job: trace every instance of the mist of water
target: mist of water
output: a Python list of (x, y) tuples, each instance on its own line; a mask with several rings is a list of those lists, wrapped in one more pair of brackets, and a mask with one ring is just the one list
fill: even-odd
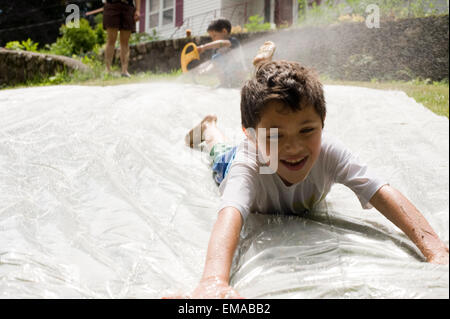
[(361, 81), (382, 80), (408, 80), (420, 78), (440, 81), (448, 78), (448, 15), (444, 16), (410, 19), (390, 20), (382, 19), (378, 28), (369, 28), (365, 22), (350, 22), (324, 26), (303, 26), (255, 35), (241, 41), (241, 49), (244, 63), (248, 68), (250, 75), (252, 70), (252, 60), (260, 46), (267, 40), (273, 41), (277, 47), (274, 57), (275, 60), (289, 60), (299, 62), (309, 67), (315, 68), (322, 77), (340, 80)]

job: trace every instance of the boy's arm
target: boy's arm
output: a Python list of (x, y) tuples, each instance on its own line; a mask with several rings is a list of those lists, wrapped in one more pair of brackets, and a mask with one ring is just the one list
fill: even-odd
[(232, 207), (224, 207), (218, 214), (218, 218), (213, 228), (209, 241), (205, 265), (202, 277), (196, 289), (189, 296), (174, 296), (169, 298), (185, 298), (187, 297), (195, 299), (206, 298), (241, 298), (237, 292), (229, 286), (229, 274), (235, 250), (239, 242), (239, 238), (242, 225), (242, 218), (240, 212), (236, 209)]
[(233, 257), (237, 246), (239, 242), (240, 233), (242, 225), (242, 218), (240, 212), (236, 209), (232, 207), (226, 207), (219, 212), (217, 220), (215, 224), (209, 241), (205, 265), (202, 277), (200, 283), (193, 293), (193, 298), (240, 298), (239, 294), (229, 286), (229, 275)]
[(404, 232), (410, 238), (423, 254), (428, 262), (440, 264), (449, 264), (449, 250), (434, 231), (424, 217), (410, 201), (403, 195), (399, 191), (386, 184), (377, 191), (370, 201), (371, 204), (387, 218)]
[(206, 44), (198, 46), (197, 49), (199, 53), (201, 53), (207, 50), (215, 49), (225, 47), (231, 47), (231, 42), (228, 40), (215, 40), (217, 41), (210, 42)]

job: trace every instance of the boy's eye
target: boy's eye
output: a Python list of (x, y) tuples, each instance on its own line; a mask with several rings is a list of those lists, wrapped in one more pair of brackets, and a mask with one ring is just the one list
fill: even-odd
[(309, 133), (315, 130), (313, 129), (315, 128), (307, 128), (303, 129), (299, 132), (302, 133)]

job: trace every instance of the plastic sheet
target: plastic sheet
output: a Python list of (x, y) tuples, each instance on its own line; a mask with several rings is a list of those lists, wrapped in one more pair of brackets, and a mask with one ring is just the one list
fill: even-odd
[[(241, 138), (238, 90), (208, 88), (172, 82), (126, 85), (110, 87), (65, 86), (4, 90), (0, 92), (0, 297), (8, 298), (157, 298), (180, 291), (189, 291), (195, 287), (202, 273), (209, 235), (216, 217), (219, 195), (204, 155), (184, 146), (183, 135), (207, 113), (218, 114), (219, 125), (236, 144)], [(305, 218), (252, 215), (242, 232), (242, 240), (233, 265), (231, 283), (245, 298), (449, 298), (449, 267), (424, 263), (420, 253), (404, 234), (375, 210), (362, 210), (354, 194), (343, 186), (335, 185), (329, 194), (324, 207)], [(349, 87), (325, 86), (328, 111), (326, 133), (336, 136), (410, 199), (424, 215), (441, 238), (448, 244), (449, 188), (449, 149), (448, 120), (434, 114), (401, 92)]]

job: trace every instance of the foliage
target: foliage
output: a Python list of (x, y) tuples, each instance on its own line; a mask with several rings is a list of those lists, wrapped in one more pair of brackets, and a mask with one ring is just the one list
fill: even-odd
[(237, 26), (232, 26), (231, 32), (229, 33), (233, 34), (246, 33), (249, 31), (245, 28), (243, 28), (239, 25), (235, 25)]
[(75, 55), (79, 55), (87, 52), (92, 51), (97, 43), (98, 38), (96, 33), (91, 27), (86, 19), (80, 19), (80, 27), (74, 27), (72, 23), (65, 25), (61, 26), (60, 31), (61, 37), (58, 38), (57, 41), (50, 46), (50, 51), (55, 54), (69, 56)]
[(71, 56), (73, 55), (73, 45), (69, 40), (68, 38), (64, 37), (59, 37), (56, 42), (50, 45), (46, 45), (45, 47), (50, 53), (58, 55)]
[(254, 15), (249, 17), (248, 21), (250, 21), (248, 23), (244, 25), (244, 29), (247, 29), (249, 33), (250, 32), (254, 32), (270, 30), (271, 28), (271, 24), (269, 23), (264, 23), (264, 18), (258, 15)]
[(377, 5), (380, 11), (380, 17), (382, 20), (391, 19), (422, 17), (444, 13), (448, 13), (448, 7), (442, 5), (442, 1), (434, 0), (349, 0), (341, 1), (337, 4), (332, 0), (323, 1), (321, 5), (317, 5), (314, 1), (309, 7), (307, 4), (308, 0), (298, 0), (299, 8), (298, 23), (302, 25), (321, 25), (342, 22), (363, 22), (368, 13), (366, 11), (369, 5)]
[(140, 33), (133, 33), (130, 38), (130, 42), (129, 40), (130, 45), (133, 45), (141, 43), (146, 42), (156, 41), (159, 40), (159, 35), (158, 37), (156, 29), (153, 29), (151, 35), (147, 33), (144, 32)]
[(362, 16), (358, 14), (354, 14), (350, 15), (346, 14), (348, 15), (343, 15), (339, 16), (338, 21), (343, 22), (363, 22), (366, 20)]
[(5, 47), (6, 49), (15, 50), (23, 50), (24, 48), (19, 41), (11, 41), (7, 43)]
[(332, 5), (332, 1), (325, 1), (325, 3), (321, 5), (317, 5), (314, 1), (310, 7), (306, 7), (306, 0), (299, 0), (301, 4), (298, 17), (298, 24), (305, 25), (326, 25), (338, 22), (340, 16), (344, 16), (351, 13), (348, 7), (345, 3), (341, 3), (336, 5)]
[(105, 31), (103, 28), (102, 24), (97, 24), (94, 30), (96, 37), (96, 44), (101, 45), (105, 44), (107, 36)]
[(20, 41), (22, 42), (16, 41), (12, 41), (7, 43), (5, 47), (6, 49), (17, 50), (22, 50), (34, 52), (38, 52), (38, 43), (34, 42), (29, 38), (25, 41)]
[(103, 27), (103, 14), (99, 14), (95, 17), (95, 21), (96, 27), (95, 25), (94, 31), (96, 35), (97, 41), (96, 41), (98, 45), (104, 45), (102, 44), (106, 43), (106, 33)]
[(37, 52), (38, 50), (38, 43), (34, 42), (29, 38), (25, 41), (22, 41), (21, 43), (24, 48), (24, 50), (33, 52)]

